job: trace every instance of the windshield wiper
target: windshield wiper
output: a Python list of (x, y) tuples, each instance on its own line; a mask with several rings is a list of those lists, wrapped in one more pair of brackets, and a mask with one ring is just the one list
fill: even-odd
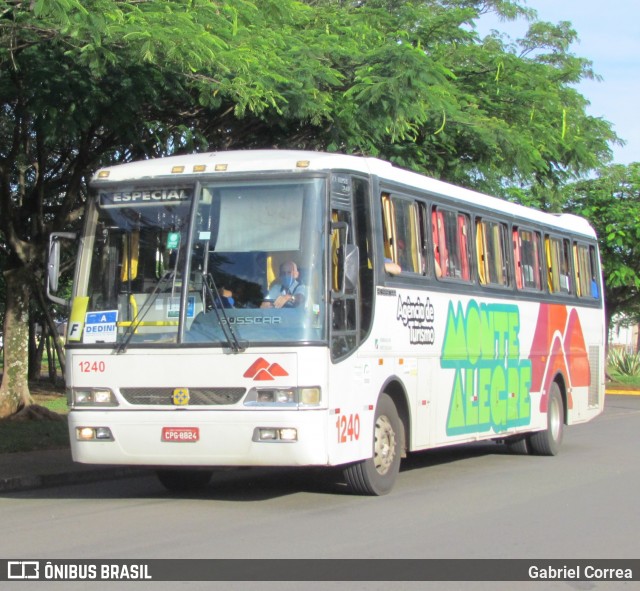
[(234, 353), (243, 352), (246, 348), (241, 345), (229, 321), (228, 316), (222, 303), (221, 297), (213, 276), (208, 272), (204, 278), (203, 284), (212, 302), (213, 310), (216, 314), (218, 321), (229, 347)]
[(175, 278), (175, 271), (168, 271), (158, 280), (152, 291), (148, 296), (145, 302), (134, 318), (128, 326), (123, 334), (122, 340), (116, 348), (116, 353), (124, 353), (133, 336), (146, 315), (150, 310), (162, 288), (163, 288)]

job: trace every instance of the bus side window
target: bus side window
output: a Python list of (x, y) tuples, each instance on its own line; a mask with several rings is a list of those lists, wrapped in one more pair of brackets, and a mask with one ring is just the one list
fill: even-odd
[(571, 279), (571, 252), (569, 240), (563, 239), (561, 242), (561, 288), (564, 293), (575, 293), (574, 283)]
[(410, 220), (411, 252), (411, 257), (413, 268), (413, 272), (417, 273), (424, 274), (426, 270), (426, 263), (425, 259), (426, 249), (426, 241), (424, 221), (424, 203), (412, 202), (410, 209)]
[(439, 238), (437, 226), (437, 213), (434, 207), (431, 214), (431, 233), (433, 245), (433, 250), (434, 272), (437, 277), (441, 277), (442, 273), (440, 261), (439, 242)]
[(449, 277), (455, 278), (460, 276), (460, 266), (457, 235), (457, 217), (455, 212), (447, 211), (441, 211), (443, 222), (441, 232), (441, 237), (440, 246), (442, 251), (444, 243), (445, 257), (445, 264), (443, 268), (443, 275)]
[(432, 233), (434, 245), (434, 263), (435, 273), (437, 277), (447, 276), (448, 266), (443, 214), (442, 211), (438, 211), (434, 206), (432, 213)]
[(596, 278), (596, 271), (593, 265), (595, 258), (595, 250), (593, 246), (588, 246), (584, 244), (574, 243), (573, 248), (575, 276), (577, 295), (582, 298), (598, 298), (598, 284)]
[(596, 250), (594, 246), (590, 246), (589, 249), (590, 269), (591, 279), (591, 296), (596, 299), (600, 298), (599, 297), (599, 283), (598, 279), (599, 277), (598, 262), (597, 264), (598, 258), (596, 254)]
[(569, 249), (569, 240), (553, 237), (547, 235), (545, 239), (547, 258), (549, 291), (552, 293), (570, 293), (571, 291)]
[(426, 274), (428, 262), (427, 257), (428, 252), (427, 211), (427, 207), (425, 203), (421, 202), (416, 202), (417, 210), (417, 218), (416, 222), (418, 230), (420, 255), (420, 262), (421, 266), (420, 271), (422, 275)]
[(419, 222), (418, 203), (408, 199), (392, 197), (395, 216), (396, 257), (395, 262), (400, 265), (402, 271), (414, 273), (422, 273), (423, 268), (422, 237), (422, 233)]
[(505, 224), (501, 223), (495, 223), (493, 229), (493, 241), (495, 252), (495, 264), (497, 283), (504, 286), (508, 285), (510, 281), (510, 271), (507, 252), (508, 245), (507, 228)]
[(478, 234), (477, 242), (478, 248), (478, 268), (481, 283), (495, 285), (504, 286), (508, 285), (509, 277), (509, 273), (506, 266), (507, 262), (506, 245), (506, 227), (503, 223), (487, 220), (479, 220), (477, 224)]
[(469, 220), (467, 215), (463, 214), (458, 214), (458, 247), (460, 255), (460, 277), (466, 281), (470, 281), (470, 272), (469, 249), (468, 245), (469, 239), (469, 234), (468, 230), (469, 226)]
[(557, 279), (557, 262), (554, 262), (551, 241), (551, 239), (548, 235), (545, 239), (545, 250), (547, 265), (547, 281), (549, 292), (552, 293), (559, 291), (559, 283)]
[(469, 231), (469, 215), (435, 207), (432, 213), (432, 224), (434, 240), (434, 261), (437, 277), (439, 264), (442, 277), (448, 277), (460, 279), (467, 281), (471, 281), (470, 264)]
[(487, 255), (486, 242), (484, 230), (484, 225), (482, 220), (478, 219), (476, 222), (476, 250), (478, 274), (480, 283), (484, 285), (488, 283), (487, 272), (486, 273)]
[(523, 268), (521, 256), (520, 239), (519, 234), (517, 229), (514, 229), (512, 233), (512, 238), (514, 254), (515, 273), (516, 279), (516, 286), (520, 291), (523, 287)]
[(417, 273), (424, 273), (425, 267), (425, 250), (426, 240), (423, 225), (424, 213), (420, 208), (424, 209), (424, 205), (408, 198), (398, 197), (383, 192), (381, 198), (382, 202), (384, 254), (386, 271), (394, 276), (402, 272)]
[(542, 283), (542, 256), (541, 237), (539, 233), (535, 232), (532, 235), (532, 246), (533, 244), (532, 260), (533, 264), (531, 265), (533, 272), (532, 283), (535, 288), (539, 290), (543, 290)]
[(392, 207), (390, 197), (388, 194), (383, 193), (381, 197), (382, 213), (383, 221), (382, 219), (383, 233), (384, 256), (390, 260), (393, 260), (392, 245), (392, 227), (393, 223), (392, 216)]
[(585, 292), (583, 282), (584, 275), (582, 265), (581, 267), (580, 252), (581, 248), (578, 244), (574, 242), (573, 247), (573, 251), (574, 269), (575, 275), (574, 279), (576, 284), (576, 292), (578, 297), (582, 297)]
[(541, 271), (541, 261), (540, 236), (538, 232), (522, 229), (518, 229), (514, 232), (514, 236), (516, 259), (516, 265), (517, 285), (519, 289), (529, 289), (542, 290)]

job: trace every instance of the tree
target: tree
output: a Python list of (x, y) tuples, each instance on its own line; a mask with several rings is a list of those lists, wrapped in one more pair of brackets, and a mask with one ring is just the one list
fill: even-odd
[(566, 197), (565, 210), (582, 215), (589, 219), (598, 234), (605, 284), (605, 295), (608, 327), (612, 317), (618, 314), (640, 317), (640, 224), (640, 162), (627, 165), (613, 165), (600, 170), (596, 178), (579, 181), (566, 187), (565, 192)]
[(231, 111), (237, 116), (287, 104), (278, 86), (284, 78), (286, 63), (271, 50), (280, 40), (280, 28), (294, 28), (297, 20), (307, 13), (295, 3), (281, 0), (261, 2), (260, 10), (251, 2), (212, 3), (205, 0), (132, 2), (112, 0), (24, 2), (0, 1), (0, 221), (5, 257), (4, 373), (0, 393), (0, 416), (6, 416), (31, 403), (28, 385), (27, 357), (29, 304), (33, 299), (45, 307), (42, 290), (47, 238), (50, 231), (71, 229), (81, 215), (89, 172), (101, 164), (197, 148), (199, 132), (188, 125), (193, 113), (203, 109)]
[(74, 228), (81, 216), (90, 172), (101, 165), (195, 150), (270, 147), (322, 149), (381, 156), (409, 168), (448, 180), (497, 192), (516, 182), (542, 193), (610, 156), (608, 142), (616, 140), (609, 124), (585, 115), (586, 102), (570, 85), (591, 73), (588, 62), (572, 56), (567, 49), (576, 36), (569, 27), (533, 23), (528, 37), (519, 43), (507, 44), (496, 34), (480, 40), (472, 26), (483, 10), (497, 10), (506, 17), (535, 16), (513, 0), (308, 0), (304, 3), (293, 0), (130, 0), (0, 0), (0, 228), (5, 265), (5, 369), (0, 390), (0, 417), (30, 403), (26, 365), (29, 301), (46, 310), (42, 289), (48, 233)]
[[(610, 143), (618, 141), (609, 123), (586, 114), (587, 101), (572, 86), (581, 80), (596, 77), (588, 60), (574, 56), (569, 49), (578, 37), (567, 21), (555, 25), (538, 21), (534, 11), (523, 8), (516, 2), (457, 0), (366, 0), (343, 16), (342, 24), (359, 33), (366, 24), (370, 40), (338, 65), (345, 81), (345, 91), (333, 115), (331, 135), (318, 133), (313, 146), (378, 155), (417, 171), (499, 195), (512, 185), (526, 187), (546, 209), (560, 210), (561, 204), (555, 197), (563, 184), (611, 159)], [(520, 40), (507, 40), (496, 31), (481, 40), (473, 28), (477, 18), (490, 9), (510, 19), (522, 17), (532, 20), (528, 33)], [(328, 0), (324, 3), (336, 7), (336, 2)]]

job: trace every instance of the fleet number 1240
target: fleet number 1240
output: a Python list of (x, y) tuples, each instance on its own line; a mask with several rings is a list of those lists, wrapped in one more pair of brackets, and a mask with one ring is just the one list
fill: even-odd
[(359, 440), (360, 434), (360, 419), (359, 414), (355, 414), (343, 415), (339, 416), (336, 422), (336, 426), (338, 433), (338, 443), (345, 443)]
[(106, 367), (104, 361), (86, 361), (80, 361), (79, 363), (80, 373), (104, 373)]

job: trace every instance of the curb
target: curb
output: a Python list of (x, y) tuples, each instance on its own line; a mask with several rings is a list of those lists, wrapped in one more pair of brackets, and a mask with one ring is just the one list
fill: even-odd
[(606, 389), (605, 392), (606, 395), (615, 395), (636, 396), (640, 396), (640, 390), (610, 390)]

